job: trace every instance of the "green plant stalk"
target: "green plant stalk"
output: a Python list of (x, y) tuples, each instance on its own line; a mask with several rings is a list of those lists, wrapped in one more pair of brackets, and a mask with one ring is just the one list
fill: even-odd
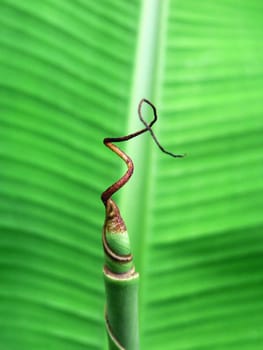
[(138, 318), (138, 284), (139, 276), (137, 273), (125, 278), (120, 278), (120, 276), (110, 274), (104, 270), (104, 277), (106, 293), (106, 302), (105, 319), (109, 341), (109, 349), (139, 349)]
[(104, 277), (106, 296), (105, 319), (106, 328), (108, 336), (109, 350), (120, 349), (135, 350), (139, 349), (138, 314), (138, 288), (139, 274), (135, 270), (132, 258), (128, 234), (124, 223), (120, 215), (117, 205), (111, 199), (107, 201), (106, 210), (106, 217), (103, 232), (103, 243), (105, 254)]

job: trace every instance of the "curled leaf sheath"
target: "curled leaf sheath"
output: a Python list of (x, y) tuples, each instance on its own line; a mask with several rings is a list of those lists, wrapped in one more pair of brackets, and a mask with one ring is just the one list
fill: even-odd
[(108, 199), (106, 207), (106, 218), (103, 230), (103, 244), (105, 255), (104, 278), (105, 283), (106, 299), (105, 319), (109, 342), (110, 349), (120, 349), (135, 350), (139, 349), (138, 324), (138, 283), (139, 275), (135, 272), (128, 234), (123, 220), (120, 215), (118, 207), (112, 199)]

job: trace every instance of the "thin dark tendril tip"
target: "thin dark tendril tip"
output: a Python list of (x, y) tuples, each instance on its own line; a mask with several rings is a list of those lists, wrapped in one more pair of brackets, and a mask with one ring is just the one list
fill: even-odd
[(159, 148), (162, 152), (167, 154), (173, 157), (177, 158), (181, 158), (185, 156), (185, 154), (175, 154), (163, 148), (157, 139), (150, 125), (149, 126), (145, 120), (144, 120), (142, 116), (141, 109), (143, 102), (145, 102), (152, 107), (154, 115), (154, 123), (157, 119), (157, 112), (155, 107), (150, 101), (146, 99), (142, 99), (139, 104), (138, 110), (138, 114), (141, 121), (145, 126), (146, 128), (150, 133), (155, 142)]

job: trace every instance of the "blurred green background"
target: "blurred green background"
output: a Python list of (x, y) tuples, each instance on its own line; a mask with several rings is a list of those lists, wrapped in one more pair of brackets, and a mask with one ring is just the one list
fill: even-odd
[(262, 124), (263, 104), (263, 6), (262, 0), (202, 0), (138, 1), (104, 0), (96, 1), (74, 0), (0, 0), (0, 262), (0, 350), (67, 350), (106, 349), (103, 319), (104, 289), (102, 276), (103, 256), (100, 237), (105, 214), (99, 194), (123, 173), (124, 167), (116, 156), (103, 146), (102, 139), (107, 136), (120, 136), (138, 129), (137, 104), (142, 97), (149, 98), (157, 107), (160, 119), (154, 129), (162, 145), (174, 153), (188, 153), (186, 158), (176, 160), (161, 154), (148, 135), (123, 146), (135, 161), (135, 175), (117, 197), (131, 236), (137, 269), (141, 274), (140, 307), (141, 349), (146, 350), (258, 350), (263, 348), (263, 151)]

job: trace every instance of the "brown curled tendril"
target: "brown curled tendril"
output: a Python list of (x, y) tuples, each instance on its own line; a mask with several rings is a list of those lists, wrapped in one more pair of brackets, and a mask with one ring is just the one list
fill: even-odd
[[(142, 134), (147, 131), (149, 131), (155, 142), (162, 152), (163, 152), (174, 157), (182, 157), (185, 155), (171, 153), (163, 148), (158, 141), (152, 129), (152, 127), (157, 120), (157, 112), (155, 107), (148, 99), (142, 99), (138, 106), (138, 112), (139, 118), (145, 126), (145, 128), (131, 134), (125, 136), (112, 138), (106, 138), (103, 140), (104, 144), (121, 158), (124, 160), (128, 168), (125, 174), (117, 181), (109, 187), (102, 193), (101, 198), (106, 208), (106, 218), (103, 231), (103, 237), (102, 235), (104, 251), (111, 259), (120, 263), (128, 263), (132, 261), (132, 254), (124, 255), (120, 255), (115, 253), (108, 244), (106, 237), (106, 232), (123, 232), (127, 230), (118, 208), (114, 201), (111, 198), (118, 190), (126, 184), (133, 173), (134, 168), (133, 163), (130, 157), (116, 146), (112, 143), (127, 141)], [(152, 107), (154, 116), (152, 120), (149, 124), (143, 119), (141, 111), (144, 102)]]
[[(133, 163), (131, 159), (124, 151), (120, 150), (117, 146), (112, 143), (115, 142), (120, 142), (127, 141), (133, 138), (138, 136), (147, 131), (149, 131), (155, 142), (161, 151), (173, 157), (181, 158), (185, 156), (182, 154), (175, 154), (166, 150), (161, 146), (156, 137), (152, 129), (152, 127), (157, 120), (158, 116), (157, 115), (157, 111), (154, 105), (148, 100), (144, 98), (140, 102), (138, 106), (138, 112), (139, 118), (145, 126), (145, 128), (140, 130), (136, 132), (125, 136), (113, 138), (105, 138), (103, 141), (104, 144), (114, 152), (121, 158), (123, 159), (126, 164), (128, 168), (126, 172), (121, 178), (108, 188), (102, 193), (101, 198), (104, 204), (105, 205), (115, 192), (116, 192), (127, 183), (130, 177), (132, 176), (134, 168)], [(151, 106), (153, 110), (154, 118), (149, 124), (143, 119), (141, 111), (142, 105), (144, 102)]]

